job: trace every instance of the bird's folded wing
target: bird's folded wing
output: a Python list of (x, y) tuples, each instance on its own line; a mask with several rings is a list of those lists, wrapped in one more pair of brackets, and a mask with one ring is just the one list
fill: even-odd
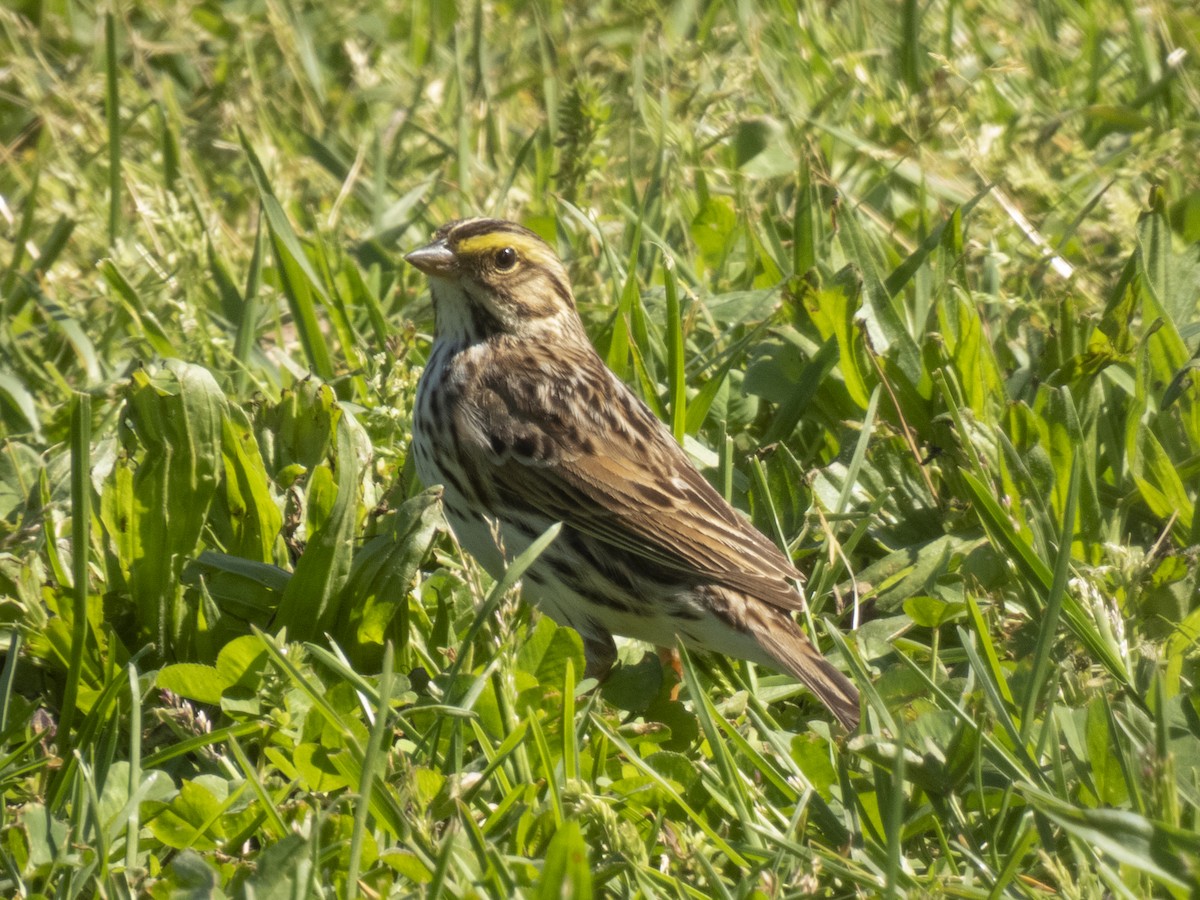
[(747, 593), (775, 607), (793, 611), (803, 608), (803, 598), (792, 584), (803, 577), (777, 548), (726, 502), (692, 465), (682, 450), (664, 431), (660, 439), (652, 441), (646, 458), (635, 457), (628, 442), (615, 435), (598, 453), (565, 454), (559, 459), (529, 462), (508, 458), (499, 467), (497, 482), (506, 502), (525, 505), (603, 543), (661, 569), (677, 571), (685, 580), (699, 576)]

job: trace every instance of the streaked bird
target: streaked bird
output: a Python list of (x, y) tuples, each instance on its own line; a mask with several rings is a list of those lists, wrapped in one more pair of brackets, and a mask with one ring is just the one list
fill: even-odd
[(851, 731), (859, 724), (859, 694), (849, 679), (824, 658), (792, 618), (805, 602), (796, 586), (801, 577), (788, 558), (707, 482), (661, 422), (605, 365), (591, 345), (579, 317), (565, 268), (553, 250), (533, 232), (509, 221), (475, 218), (449, 223), (405, 259), (428, 277), (435, 315), (435, 340), (417, 391), (412, 444), (418, 474), (427, 485), (442, 484), (445, 514), (460, 542), (493, 576), (553, 523), (563, 522), (562, 531), (524, 576), (523, 593), (556, 621), (576, 629), (584, 640), (588, 675), (603, 678), (616, 659), (614, 633), (669, 647), (680, 638), (689, 647), (745, 659), (794, 675)]

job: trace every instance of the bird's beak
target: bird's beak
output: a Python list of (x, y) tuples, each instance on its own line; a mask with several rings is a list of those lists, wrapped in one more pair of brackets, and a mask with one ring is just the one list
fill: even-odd
[(443, 239), (439, 240), (406, 254), (404, 259), (423, 273), (432, 277), (444, 277), (450, 274), (456, 265), (456, 256)]

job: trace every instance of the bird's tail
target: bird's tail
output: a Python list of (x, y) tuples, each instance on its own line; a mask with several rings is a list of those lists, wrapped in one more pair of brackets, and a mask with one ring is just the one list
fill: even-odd
[(825, 705), (851, 733), (857, 729), (860, 719), (859, 692), (850, 680), (828, 661), (797, 626), (789, 621), (790, 627), (774, 627), (757, 636), (764, 650), (775, 660), (778, 667), (796, 677)]

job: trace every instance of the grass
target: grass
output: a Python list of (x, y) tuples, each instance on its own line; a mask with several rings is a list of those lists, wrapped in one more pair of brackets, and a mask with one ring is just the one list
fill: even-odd
[[(1200, 880), (1200, 704), (1197, 700), (1200, 275), (1200, 21), (1190, 3), (973, 3), (703, 4), (379, 4), (51, 3), (28, 0), (0, 9), (0, 430), (0, 891), (9, 896), (672, 896), (1192, 897)], [(447, 219), (480, 212), (521, 219), (562, 250), (594, 342), (735, 501), (809, 573), (809, 627), (864, 691), (866, 717), (857, 736), (832, 734), (827, 715), (789, 679), (734, 661), (685, 657), (681, 684), (635, 644), (605, 686), (589, 691), (580, 640), (517, 602), (520, 560), (498, 585), (460, 554), (406, 459), (413, 391), (427, 350), (432, 316), (420, 277), (397, 258)]]

